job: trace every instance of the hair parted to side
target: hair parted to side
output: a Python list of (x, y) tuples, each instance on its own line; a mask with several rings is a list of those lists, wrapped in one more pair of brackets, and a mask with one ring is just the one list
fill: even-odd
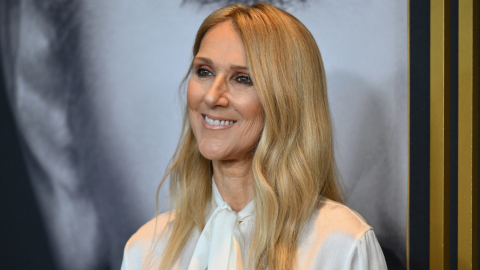
[[(253, 157), (252, 167), (255, 208), (255, 220), (253, 242), (250, 248), (248, 269), (258, 269), (285, 270), (294, 268), (298, 239), (303, 227), (317, 209), (322, 198), (343, 202), (343, 192), (337, 181), (337, 172), (334, 157), (332, 128), (327, 95), (325, 73), (320, 51), (312, 35), (300, 21), (288, 13), (269, 4), (255, 4), (250, 7), (239, 5), (228, 6), (217, 10), (207, 17), (198, 30), (193, 49), (193, 57), (198, 53), (202, 39), (213, 26), (228, 20), (232, 21), (241, 37), (245, 48), (248, 66), (254, 86), (263, 106), (265, 117), (264, 128)], [(170, 196), (175, 209), (172, 230), (158, 269), (171, 269), (194, 229), (203, 230), (205, 223), (205, 210), (211, 197), (212, 177), (211, 162), (201, 155), (190, 125), (188, 113), (185, 113), (181, 138), (170, 167), (162, 180), (161, 184), (170, 176)]]

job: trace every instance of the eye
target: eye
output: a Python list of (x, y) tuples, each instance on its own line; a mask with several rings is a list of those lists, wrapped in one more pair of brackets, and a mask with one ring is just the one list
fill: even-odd
[(250, 77), (250, 76), (242, 74), (238, 74), (240, 75), (235, 76), (234, 80), (235, 80), (239, 83), (251, 86), (252, 84), (253, 86), (253, 83)]
[(204, 67), (200, 67), (195, 70), (196, 75), (200, 77), (205, 77), (214, 75), (214, 74), (205, 68)]

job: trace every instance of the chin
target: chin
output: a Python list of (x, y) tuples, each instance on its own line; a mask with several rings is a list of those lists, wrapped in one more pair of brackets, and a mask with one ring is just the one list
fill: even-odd
[(223, 160), (225, 159), (223, 155), (220, 155), (216, 153), (212, 153), (208, 151), (201, 151), (200, 149), (200, 154), (201, 152), (202, 156), (209, 160)]
[(204, 157), (209, 160), (220, 160), (225, 159), (225, 155), (222, 150), (217, 149), (213, 149), (209, 147), (200, 147), (199, 145), (199, 150), (203, 157)]

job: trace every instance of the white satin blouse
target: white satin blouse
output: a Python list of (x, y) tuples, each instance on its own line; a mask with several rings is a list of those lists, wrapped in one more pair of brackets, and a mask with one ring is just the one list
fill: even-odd
[[(297, 257), (295, 269), (350, 270), (366, 270), (387, 269), (383, 253), (372, 229), (358, 213), (339, 203), (325, 199), (318, 210), (304, 229), (299, 239), (297, 250)], [(222, 199), (217, 188), (213, 182), (213, 196), (207, 216), (207, 224), (202, 232), (196, 230), (188, 241), (173, 268), (173, 269), (198, 270), (224, 270), (229, 269), (242, 270), (247, 267), (248, 250), (252, 241), (254, 220), (254, 212), (253, 201), (237, 214)], [(150, 221), (139, 229), (129, 240), (126, 245), (121, 270), (157, 270), (161, 259), (161, 255), (169, 236), (175, 215), (174, 211), (158, 216), (157, 227), (155, 231), (155, 219)], [(153, 256), (148, 257), (153, 238), (159, 239), (153, 251)]]

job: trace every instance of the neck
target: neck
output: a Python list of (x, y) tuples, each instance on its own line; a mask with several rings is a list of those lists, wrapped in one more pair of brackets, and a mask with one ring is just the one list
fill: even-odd
[(213, 177), (216, 185), (224, 201), (229, 204), (232, 209), (237, 212), (241, 211), (253, 198), (253, 184), (252, 186), (253, 176), (251, 170), (251, 165), (252, 159), (237, 161), (212, 161), (213, 169)]

